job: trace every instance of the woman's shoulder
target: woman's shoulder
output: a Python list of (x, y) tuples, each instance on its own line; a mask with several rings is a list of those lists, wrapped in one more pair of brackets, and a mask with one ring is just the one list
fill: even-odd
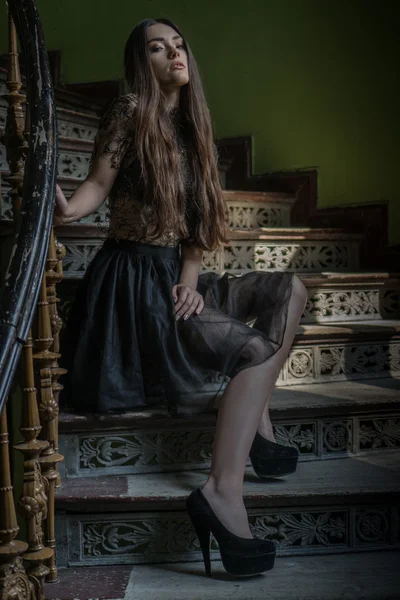
[(111, 105), (114, 105), (133, 109), (137, 106), (138, 100), (137, 94), (133, 93), (128, 93), (115, 97), (111, 103)]
[(112, 121), (125, 121), (131, 119), (134, 113), (134, 111), (137, 105), (137, 96), (133, 93), (126, 94), (115, 97), (107, 106), (102, 116), (101, 120), (104, 127)]

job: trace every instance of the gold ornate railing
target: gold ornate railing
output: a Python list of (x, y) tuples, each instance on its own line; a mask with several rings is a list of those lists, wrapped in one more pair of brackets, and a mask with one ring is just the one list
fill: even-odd
[[(0, 576), (0, 600), (44, 599), (44, 581), (55, 582), (58, 578), (55, 551), (54, 510), (55, 487), (60, 484), (58, 464), (63, 458), (58, 451), (58, 397), (61, 387), (58, 380), (64, 371), (58, 367), (61, 321), (57, 312), (56, 284), (62, 279), (62, 259), (65, 249), (56, 241), (51, 225), (55, 190), (57, 142), (54, 97), (39, 18), (33, 0), (9, 0), (9, 62), (7, 82), (8, 113), (3, 142), (6, 148), (9, 171), (5, 179), (10, 185), (15, 230), (9, 266), (5, 275), (0, 294)], [(23, 483), (21, 497), (16, 501), (13, 494), (10, 448), (7, 409), (16, 398), (18, 389), (22, 391), (20, 437), (12, 440), (13, 448), (23, 455), (23, 471), (17, 475)], [(17, 45), (17, 31), (24, 54), (27, 76), (29, 111), (26, 97), (23, 93)], [(16, 540), (19, 530), (15, 509), (26, 522), (26, 541)]]

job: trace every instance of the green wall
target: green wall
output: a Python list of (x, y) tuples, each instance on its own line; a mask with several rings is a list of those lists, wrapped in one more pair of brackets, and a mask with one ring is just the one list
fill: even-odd
[[(260, 172), (307, 167), (319, 167), (319, 207), (382, 201), (390, 201), (390, 241), (400, 243), (400, 207), (396, 173), (399, 130), (396, 62), (399, 48), (394, 9), (389, 1), (355, 0), (192, 0), (162, 0), (36, 0), (43, 21), (48, 48), (63, 50), (62, 78), (66, 83), (118, 78), (122, 76), (122, 59), (124, 43), (134, 24), (146, 16), (166, 16), (179, 24), (192, 47), (201, 69), (218, 137), (253, 133), (255, 140), (255, 171)], [(6, 51), (4, 8), (1, 17), (1, 50)]]

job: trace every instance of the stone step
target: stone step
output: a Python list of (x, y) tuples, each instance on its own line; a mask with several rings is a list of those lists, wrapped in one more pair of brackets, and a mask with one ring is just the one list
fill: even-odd
[[(289, 227), (290, 222), (290, 213), (295, 197), (282, 193), (267, 193), (224, 191), (228, 209), (228, 225), (232, 230), (245, 231), (264, 227), (273, 228)], [(89, 156), (73, 155), (64, 155), (62, 147), (59, 158), (59, 172), (64, 174), (57, 179), (67, 198), (69, 198), (78, 185), (82, 183), (82, 179), (73, 179), (70, 175), (75, 174), (76, 170), (82, 169), (85, 177), (89, 166)], [(106, 223), (106, 217), (108, 209), (107, 200), (97, 211), (81, 220), (79, 224)], [(9, 196), (10, 186), (5, 180), (2, 189), (3, 203), (1, 215), (3, 219), (12, 219), (11, 202)], [(60, 122), (63, 127), (72, 127), (79, 131), (82, 126), (78, 123)], [(80, 142), (82, 146), (87, 146), (90, 142), (82, 138)], [(3, 176), (7, 177), (8, 171), (3, 169)], [(2, 149), (0, 145), (0, 166)], [(81, 134), (86, 135), (83, 127)], [(92, 237), (91, 233), (87, 233), (88, 237)], [(83, 121), (87, 115), (83, 115)]]
[[(245, 473), (244, 496), (252, 529), (255, 535), (273, 540), (277, 544), (277, 555), (325, 554), (399, 548), (400, 451), (349, 458), (345, 460), (319, 461), (299, 464), (296, 473), (284, 479), (267, 482), (258, 479), (250, 469)], [(56, 494), (56, 532), (58, 559), (60, 566), (106, 565), (132, 563), (182, 562), (201, 559), (197, 540), (185, 509), (185, 501), (191, 490), (203, 485), (207, 477), (207, 471), (184, 471), (179, 473), (100, 477), (92, 479), (90, 487), (86, 478), (66, 480)], [(213, 558), (220, 558), (213, 543)]]
[(300, 274), (300, 278), (307, 287), (308, 295), (308, 301), (300, 323), (308, 324), (315, 323), (328, 323), (359, 320), (394, 319), (400, 318), (400, 276), (392, 275), (385, 273), (364, 273), (344, 274), (322, 273), (313, 275)]
[[(277, 387), (296, 386), (308, 384), (327, 383), (342, 381), (368, 380), (400, 376), (400, 321), (393, 320), (381, 321), (372, 321), (328, 324), (301, 325), (296, 336), (288, 357), (277, 380)], [(224, 389), (226, 382), (217, 375), (206, 383), (196, 396), (196, 405), (193, 401), (193, 396), (188, 395), (187, 404), (192, 411), (196, 406), (199, 411), (204, 411), (214, 396)], [(187, 402), (183, 396), (182, 403)]]
[[(261, 271), (289, 270), (298, 273), (309, 273), (355, 271), (359, 264), (359, 246), (362, 236), (339, 229), (309, 229), (289, 228), (260, 228), (256, 230), (231, 230), (229, 234), (232, 243), (213, 252), (205, 252), (202, 267), (203, 271), (227, 272), (238, 275), (254, 270)], [(58, 227), (57, 238), (65, 245), (67, 253), (64, 262), (64, 277), (77, 277), (82, 276), (89, 263), (105, 239), (107, 229), (100, 224), (80, 224)]]
[(87, 567), (60, 569), (60, 583), (46, 585), (45, 594), (48, 600), (230, 600), (265, 600), (270, 596), (276, 600), (397, 600), (400, 586), (400, 576), (397, 553), (384, 551), (370, 553), (333, 555), (281, 557), (276, 562), (273, 570), (263, 575), (247, 579), (239, 579), (229, 576), (225, 571), (220, 561), (214, 561), (212, 567), (213, 578), (205, 578), (203, 562), (179, 563), (166, 563), (157, 565), (109, 566), (106, 571), (101, 567)]
[[(349, 321), (367, 321), (381, 319), (400, 319), (400, 276), (383, 273), (359, 274), (344, 274), (322, 273), (320, 274), (299, 274), (300, 278), (306, 286), (308, 291), (308, 301), (301, 320), (301, 324), (328, 323), (341, 323)], [(57, 290), (60, 301), (58, 307), (60, 315), (65, 322), (80, 279), (76, 277), (70, 277), (65, 279), (58, 285)]]
[(295, 385), (322, 382), (329, 383), (342, 380), (358, 380), (394, 376), (400, 373), (400, 358), (399, 321), (391, 321), (350, 322), (341, 324), (302, 325), (279, 377), (277, 386)]
[[(280, 271), (287, 270), (299, 273), (344, 272), (353, 272), (358, 269), (361, 235), (340, 229), (309, 229), (288, 227), (286, 228), (260, 228), (256, 230), (231, 230), (229, 234), (231, 240), (230, 244), (211, 252), (205, 252), (202, 267), (203, 271), (227, 272), (238, 275), (251, 271)], [(57, 238), (65, 245), (67, 254), (64, 260), (64, 277), (69, 278), (81, 277), (92, 259), (106, 238), (108, 229), (101, 223), (79, 224), (57, 227)], [(2, 236), (12, 235), (12, 221), (2, 221)]]
[[(106, 415), (61, 413), (59, 417), (60, 449), (65, 461), (60, 466), (63, 478), (90, 477), (102, 475), (167, 472), (201, 469), (209, 466), (215, 427), (215, 412), (195, 415), (190, 418), (171, 418), (163, 408), (141, 411), (110, 414)], [(300, 453), (300, 462), (341, 458), (373, 452), (384, 452), (390, 449), (400, 449), (400, 379), (383, 379), (364, 382), (344, 382), (298, 386), (275, 389), (271, 399), (270, 409), (276, 438), (279, 443), (296, 447)]]

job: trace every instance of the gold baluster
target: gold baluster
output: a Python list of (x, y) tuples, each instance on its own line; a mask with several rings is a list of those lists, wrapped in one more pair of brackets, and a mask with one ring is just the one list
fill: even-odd
[(24, 475), (23, 492), (18, 504), (18, 509), (26, 520), (28, 549), (24, 556), (27, 573), (30, 579), (34, 583), (38, 600), (44, 600), (44, 580), (50, 570), (45, 564), (53, 556), (53, 550), (43, 546), (43, 538), (42, 521), (46, 517), (47, 507), (47, 499), (45, 491), (45, 482), (41, 474), (39, 459), (40, 454), (49, 446), (47, 441), (37, 439), (41, 429), (36, 393), (32, 349), (32, 340), (31, 334), (22, 351), (22, 363), (24, 384), (21, 425), (20, 430), (25, 440), (14, 447), (24, 455)]
[(23, 105), (25, 101), (25, 95), (21, 94), (20, 90), (22, 86), (19, 63), (16, 29), (10, 13), (9, 16), (9, 56), (7, 85), (9, 92), (6, 96), (8, 106), (5, 133), (3, 137), (3, 142), (6, 148), (6, 154), (9, 167), (10, 175), (4, 178), (11, 186), (10, 195), (12, 200), (14, 221), (18, 217), (21, 204), (23, 181), (24, 163), (27, 152), (27, 144), (24, 135), (24, 118)]
[[(63, 280), (63, 270), (62, 261), (66, 254), (65, 246), (58, 241), (55, 236), (53, 229), (52, 234), (51, 244), (53, 244), (53, 252), (55, 251), (57, 261), (54, 273), (54, 279), (53, 306), (51, 316), (52, 329), (54, 341), (52, 351), (58, 355), (60, 352), (60, 344), (59, 337), (62, 326), (62, 318), (58, 315), (57, 306), (59, 300), (56, 293), (56, 285)], [(59, 394), (63, 387), (59, 382), (59, 378), (67, 372), (65, 369), (59, 367), (57, 362), (52, 368), (53, 388), (53, 395), (58, 407), (59, 405)], [(55, 453), (58, 453), (58, 420), (55, 429), (54, 447)], [(56, 482), (56, 487), (61, 486), (61, 479), (59, 473)], [(58, 463), (55, 466), (58, 474)]]
[(39, 411), (42, 427), (40, 438), (49, 442), (48, 447), (41, 453), (40, 462), (42, 472), (48, 484), (48, 505), (45, 531), (46, 535), (46, 545), (54, 550), (49, 562), (50, 571), (46, 579), (50, 582), (58, 581), (58, 572), (56, 564), (55, 545), (54, 516), (55, 508), (54, 503), (55, 489), (59, 476), (56, 466), (64, 457), (54, 450), (58, 444), (58, 392), (61, 387), (57, 380), (64, 371), (58, 367), (59, 353), (53, 350), (59, 349), (58, 336), (61, 326), (57, 311), (56, 282), (60, 280), (56, 270), (58, 262), (53, 231), (50, 241), (45, 275), (41, 289), (38, 316), (38, 337), (35, 336), (34, 345), (40, 351), (34, 354), (34, 360), (38, 361), (40, 372), (40, 399)]
[[(10, 473), (7, 422), (5, 408), (1, 416), (0, 483), (1, 510), (0, 539), (0, 595), (3, 600), (10, 600), (16, 598), (43, 598), (42, 589), (37, 564), (32, 554), (38, 556), (37, 540), (40, 536), (40, 530), (35, 523), (41, 507), (38, 490), (40, 486), (38, 457), (40, 452), (35, 441), (37, 433), (34, 418), (34, 405), (37, 409), (33, 378), (33, 366), (28, 343), (22, 351), (25, 355), (24, 370), (26, 376), (24, 380), (23, 416), (21, 428), (25, 441), (18, 445), (24, 456), (24, 475), (23, 496), (17, 507), (22, 510), (28, 521), (28, 543), (15, 540), (18, 530), (12, 491)], [(5, 145), (10, 174), (5, 179), (10, 183), (14, 222), (18, 219), (22, 198), (24, 164), (27, 152), (27, 144), (24, 137), (24, 123), (23, 104), (26, 98), (20, 91), (22, 85), (17, 47), (17, 37), (13, 19), (9, 13), (9, 58), (7, 84), (9, 92), (6, 96), (8, 103), (7, 120), (3, 141)], [(27, 561), (29, 580), (23, 565), (22, 559)], [(43, 443), (38, 443), (41, 449)]]
[(33, 585), (29, 581), (22, 563), (21, 557), (27, 549), (28, 545), (24, 542), (15, 539), (19, 530), (16, 515), (13, 494), (13, 488), (11, 483), (8, 433), (6, 407), (5, 406), (0, 416), (0, 599), (5, 600), (20, 599), (33, 600), (35, 596)]

